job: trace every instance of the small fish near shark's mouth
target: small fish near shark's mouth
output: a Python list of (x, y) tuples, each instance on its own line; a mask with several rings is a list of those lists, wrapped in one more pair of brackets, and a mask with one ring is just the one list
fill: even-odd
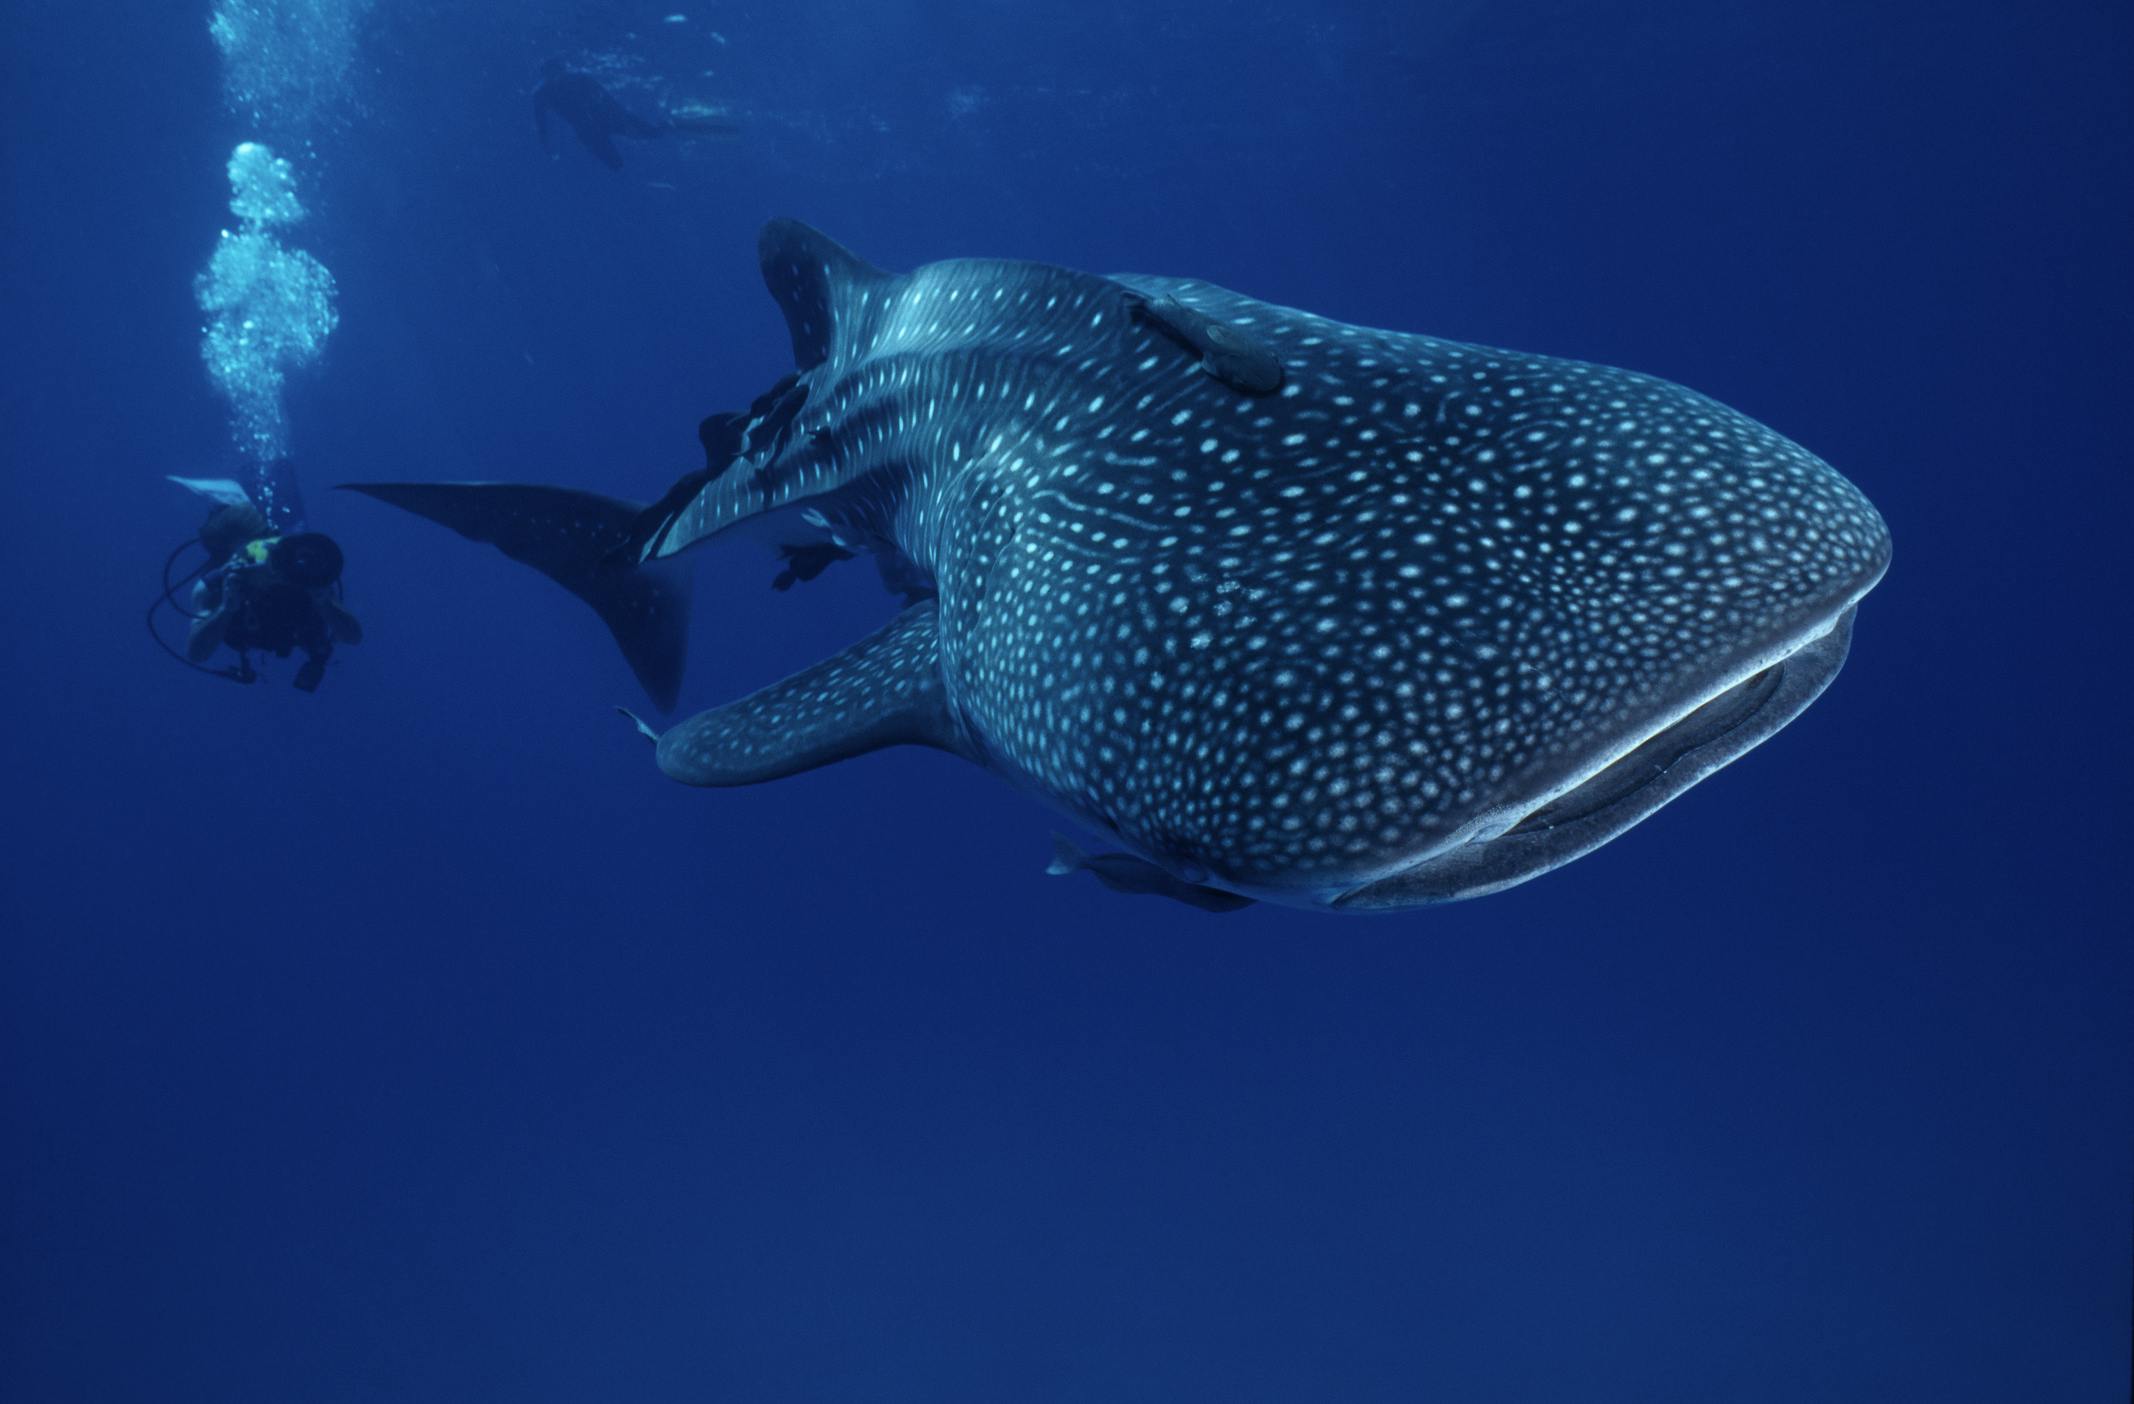
[(1773, 735), (1800, 714), (1831, 682), (1846, 659), (1856, 608), (1847, 607), (1828, 628), (1772, 662), (1692, 706), (1658, 730), (1506, 824), (1495, 822), (1440, 849), (1408, 868), (1335, 897), (1329, 905), (1341, 910), (1395, 909), (1485, 895), (1538, 876), (1600, 846)]

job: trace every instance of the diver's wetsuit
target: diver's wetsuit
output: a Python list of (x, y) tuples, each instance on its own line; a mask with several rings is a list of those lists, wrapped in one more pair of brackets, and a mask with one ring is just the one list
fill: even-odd
[(652, 122), (629, 111), (592, 76), (551, 65), (534, 94), (535, 123), (545, 150), (549, 145), (549, 118), (552, 114), (568, 124), (583, 146), (612, 169), (621, 169), (624, 161), (613, 140), (618, 136), (649, 140), (674, 129), (671, 122)]
[(324, 585), (307, 585), (278, 569), (273, 548), (279, 539), (271, 538), (248, 543), (221, 565), (203, 575), (194, 588), (193, 603), (196, 616), (188, 632), (187, 657), (201, 664), (223, 645), (238, 653), (244, 681), (252, 676), (247, 654), (253, 649), (283, 657), (300, 648), (307, 658), (293, 680), (296, 687), (307, 692), (317, 689), (336, 642), (353, 643), (361, 641), (362, 627), (338, 599), (338, 553), (335, 549), (335, 580)]

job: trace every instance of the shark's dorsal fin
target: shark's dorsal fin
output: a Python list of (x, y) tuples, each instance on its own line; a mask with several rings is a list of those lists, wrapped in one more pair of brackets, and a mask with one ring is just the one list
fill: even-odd
[(935, 601), (913, 604), (887, 626), (832, 657), (746, 697), (692, 717), (660, 734), (657, 755), (661, 770), (675, 780), (702, 786), (736, 786), (771, 780), (892, 745), (917, 743), (969, 756), (973, 753), (947, 702), (941, 678)]
[(867, 295), (892, 277), (807, 225), (786, 218), (767, 222), (759, 236), (759, 262), (766, 285), (787, 318), (797, 369), (807, 371), (830, 357), (841, 337), (851, 336)]

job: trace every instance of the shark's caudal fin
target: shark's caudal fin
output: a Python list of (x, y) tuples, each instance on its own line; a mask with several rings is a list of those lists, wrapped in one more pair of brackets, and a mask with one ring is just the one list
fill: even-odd
[(759, 264), (767, 287), (787, 318), (797, 370), (811, 370), (861, 333), (874, 292), (895, 277), (870, 264), (821, 233), (792, 219), (773, 219), (764, 226), (759, 236)]
[(637, 562), (627, 546), (644, 505), (555, 487), (480, 483), (358, 483), (341, 485), (449, 527), (469, 539), (492, 544), (513, 559), (534, 567), (590, 605), (606, 624), (645, 691), (663, 712), (674, 707), (684, 667), (689, 606), (687, 564), (675, 561)]

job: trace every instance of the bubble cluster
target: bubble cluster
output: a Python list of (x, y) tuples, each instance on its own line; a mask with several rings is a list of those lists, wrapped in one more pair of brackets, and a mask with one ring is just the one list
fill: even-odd
[(261, 226), (290, 224), (300, 221), (306, 213), (296, 193), (292, 165), (261, 144), (247, 141), (237, 145), (226, 168), (233, 190), (231, 211), (248, 224)]
[(328, 269), (306, 252), (285, 247), (273, 231), (303, 217), (290, 165), (261, 144), (239, 144), (228, 166), (233, 188), (232, 209), (241, 221), (238, 231), (224, 230), (208, 265), (195, 281), (196, 301), (208, 318), (202, 335), (202, 355), (211, 379), (231, 405), (234, 435), (240, 450), (262, 466), (286, 454), (289, 440), (281, 395), (288, 372), (315, 361), (337, 323), (334, 280)]
[(302, 128), (340, 99), (355, 53), (361, 22), (369, 8), (369, 0), (219, 0), (210, 18), (209, 32), (222, 54), (226, 98), (231, 106), (251, 119), (280, 132)]

